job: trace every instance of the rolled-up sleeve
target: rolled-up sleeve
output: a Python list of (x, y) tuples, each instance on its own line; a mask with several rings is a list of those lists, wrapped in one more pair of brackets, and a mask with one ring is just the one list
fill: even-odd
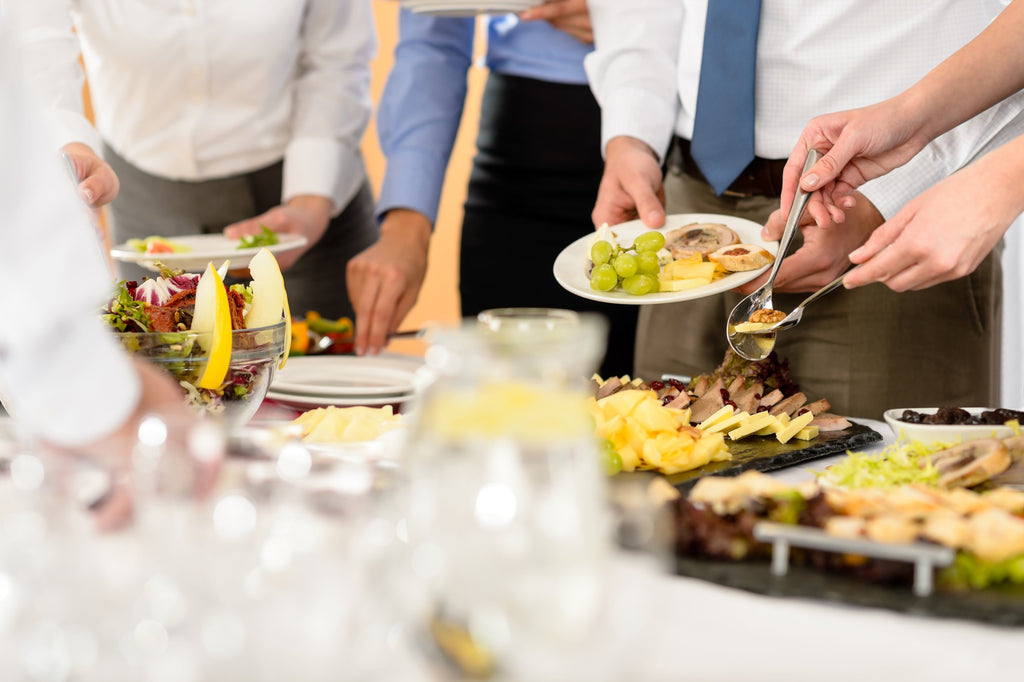
[(400, 16), (400, 39), (395, 51), (395, 60), (380, 102), (377, 122), (381, 147), (388, 163), (378, 203), (378, 218), (393, 208), (411, 209), (423, 214), (433, 223), (436, 219), (446, 170), (461, 119), (467, 90), (466, 77), (471, 64), (475, 23), (473, 19), (429, 17), (402, 10)]
[(298, 69), (294, 89), (294, 108), (290, 141), (285, 151), (282, 201), (308, 194), (330, 197), (336, 214), (344, 209), (366, 178), (360, 151), (360, 142), (368, 124), (372, 109), (370, 94), (370, 63), (377, 48), (370, 0), (313, 0), (308, 6), (302, 29)]
[(602, 150), (613, 137), (630, 136), (645, 142), (663, 159), (671, 140), (679, 110), (678, 81), (678, 56), (685, 9), (679, 0), (589, 0), (588, 5), (595, 34), (595, 50), (586, 57), (584, 64), (593, 92), (602, 109)]

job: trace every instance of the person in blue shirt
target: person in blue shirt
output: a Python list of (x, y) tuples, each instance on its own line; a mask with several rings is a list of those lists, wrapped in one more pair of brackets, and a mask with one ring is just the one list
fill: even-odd
[[(478, 138), (462, 226), (459, 288), (463, 316), (498, 307), (553, 307), (599, 311), (609, 317), (611, 332), (602, 375), (619, 375), (631, 371), (637, 307), (595, 303), (566, 292), (556, 283), (551, 269), (558, 252), (593, 229), (590, 215), (604, 168), (600, 148), (600, 110), (588, 86), (582, 60), (593, 48), (585, 0), (554, 0), (520, 14), (486, 17), (488, 77), (483, 97)], [(476, 22), (474, 18), (433, 17), (402, 10), (395, 60), (379, 105), (378, 128), (387, 168), (376, 210), (382, 226), (379, 241), (347, 264), (349, 288), (357, 317), (355, 345), (358, 353), (376, 353), (414, 304), (425, 274), (429, 239), (437, 214), (445, 172), (463, 111)]]

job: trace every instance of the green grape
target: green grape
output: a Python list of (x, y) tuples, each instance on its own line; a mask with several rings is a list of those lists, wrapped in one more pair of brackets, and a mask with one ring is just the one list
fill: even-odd
[(600, 265), (609, 262), (613, 252), (613, 247), (611, 243), (605, 240), (597, 240), (592, 246), (590, 252), (590, 258), (595, 265)]
[(656, 252), (648, 251), (637, 253), (638, 269), (638, 274), (649, 275), (656, 275), (660, 272), (661, 268)]
[(658, 287), (658, 280), (650, 275), (642, 274), (638, 274), (623, 279), (622, 283), (622, 287), (628, 294), (635, 295), (641, 295), (657, 291)]
[(590, 277), (590, 288), (600, 291), (609, 291), (615, 287), (618, 282), (618, 278), (614, 269), (609, 263), (596, 265), (591, 272)]
[(614, 475), (622, 471), (623, 462), (621, 457), (614, 447), (610, 440), (605, 438), (600, 440), (599, 447), (600, 453), (604, 470), (609, 475)]
[(622, 252), (615, 256), (612, 262), (615, 271), (619, 277), (626, 278), (635, 275), (638, 269), (638, 263), (636, 258), (633, 254)]
[(648, 252), (655, 253), (664, 247), (665, 243), (664, 235), (660, 232), (654, 230), (641, 233), (634, 239), (634, 248), (637, 253), (641, 253)]

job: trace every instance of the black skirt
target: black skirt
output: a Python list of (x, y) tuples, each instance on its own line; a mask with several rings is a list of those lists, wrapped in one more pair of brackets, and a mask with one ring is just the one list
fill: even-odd
[(470, 179), (461, 236), (460, 291), (463, 316), (472, 316), (485, 309), (501, 307), (552, 307), (603, 313), (610, 323), (607, 353), (599, 370), (603, 377), (632, 373), (638, 306), (602, 304), (578, 297), (561, 288), (551, 270), (556, 257), (569, 243), (594, 231), (591, 216), (603, 170), (603, 161), (600, 151), (600, 110), (587, 85), (562, 84), (493, 73), (489, 75), (483, 99), (476, 155)]

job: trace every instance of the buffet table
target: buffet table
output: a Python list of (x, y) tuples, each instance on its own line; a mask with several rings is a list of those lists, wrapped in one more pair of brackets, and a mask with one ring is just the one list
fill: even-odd
[[(964, 620), (936, 618), (801, 599), (767, 597), (667, 573), (650, 554), (619, 552), (613, 560), (601, 613), (590, 635), (577, 645), (554, 651), (538, 650), (530, 663), (530, 680), (637, 680), (643, 682), (686, 680), (869, 680), (911, 680), (1020, 679), (1024, 629), (985, 625)], [(324, 658), (303, 654), (295, 659), (297, 679), (430, 681), (457, 679), (434, 658), (424, 657), (408, 627), (394, 620), (400, 611), (378, 610), (379, 604), (393, 601), (382, 592), (395, 584), (375, 575), (380, 565), (352, 567), (350, 555), (339, 562), (335, 554), (322, 563), (312, 553), (284, 598), (269, 602), (275, 610), (255, 612), (263, 619), (246, 624), (256, 641), (275, 641), (280, 633), (295, 647), (333, 632), (347, 643), (314, 651)], [(303, 609), (318, 611), (326, 600), (339, 597), (336, 586), (347, 585), (343, 598), (354, 600), (343, 611), (350, 621), (325, 631)], [(176, 680), (233, 679), (234, 671), (246, 670), (246, 680), (269, 679), (282, 670), (223, 660), (213, 667), (221, 676), (197, 675)], [(130, 557), (145, 536), (128, 532), (108, 541), (119, 557)], [(255, 463), (238, 459), (228, 462), (227, 488), (237, 487)], [(775, 474), (793, 483), (813, 476), (809, 470), (827, 466), (830, 460), (822, 460)], [(20, 621), (0, 618), (0, 637), (25, 650), (24, 634), (11, 627)], [(877, 449), (893, 441), (890, 429), (882, 422), (867, 422), (886, 437)], [(95, 604), (96, 596), (71, 589), (72, 598)], [(128, 676), (102, 675), (80, 679), (132, 679)], [(12, 672), (14, 659), (9, 658), (0, 671)], [(199, 545), (192, 559), (201, 564), (203, 549)], [(145, 619), (136, 627), (135, 636), (153, 645), (139, 630)], [(279, 644), (281, 656), (299, 653)], [(219, 622), (221, 637), (234, 630)], [(201, 638), (207, 638), (210, 625), (204, 621)], [(122, 561), (120, 580), (129, 573)], [(88, 616), (102, 623), (107, 616)], [(219, 619), (231, 610), (214, 612)], [(0, 607), (7, 595), (0, 589)], [(0, 617), (12, 613), (0, 608)]]

